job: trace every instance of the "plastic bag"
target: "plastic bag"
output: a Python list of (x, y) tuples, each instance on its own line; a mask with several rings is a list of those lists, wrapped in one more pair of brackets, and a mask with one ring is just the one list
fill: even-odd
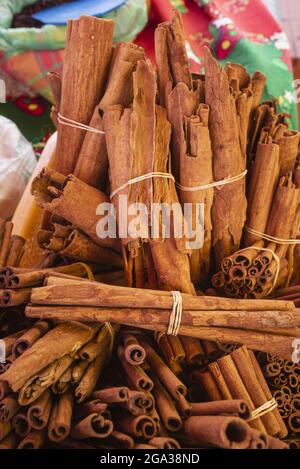
[(10, 120), (3, 116), (0, 116), (0, 218), (11, 218), (20, 199), (26, 187), (28, 181), (37, 163), (33, 149), (31, 145), (20, 132), (16, 125)]

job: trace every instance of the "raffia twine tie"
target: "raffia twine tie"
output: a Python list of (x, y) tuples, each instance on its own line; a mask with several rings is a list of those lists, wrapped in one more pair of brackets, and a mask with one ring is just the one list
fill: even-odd
[(272, 399), (268, 401), (256, 409), (252, 411), (250, 416), (248, 420), (247, 418), (247, 422), (250, 422), (256, 419), (261, 417), (266, 414), (276, 409), (278, 405), (277, 400), (276, 402), (275, 398), (272, 398)]
[(61, 125), (65, 125), (74, 128), (78, 128), (78, 129), (99, 134), (105, 134), (105, 131), (92, 127), (76, 121), (68, 118), (64, 116), (60, 113), (58, 113), (57, 116), (58, 121)]
[(223, 179), (224, 180), (217, 181), (210, 183), (197, 186), (191, 187), (184, 186), (177, 182), (176, 183), (176, 187), (183, 191), (192, 192), (202, 190), (206, 190), (211, 188), (215, 188), (236, 182), (242, 179), (246, 176), (247, 172), (247, 170), (244, 171), (238, 175), (231, 177)]
[(115, 190), (110, 194), (110, 199), (114, 198), (116, 194), (130, 185), (149, 179), (157, 177), (158, 178), (169, 179), (175, 182), (175, 179), (173, 175), (169, 173), (159, 172), (151, 172), (149, 173), (133, 178), (129, 180), (124, 184)]
[(283, 239), (279, 238), (263, 233), (251, 228), (246, 226), (246, 231), (261, 238), (276, 244), (283, 245), (300, 245), (300, 239)]

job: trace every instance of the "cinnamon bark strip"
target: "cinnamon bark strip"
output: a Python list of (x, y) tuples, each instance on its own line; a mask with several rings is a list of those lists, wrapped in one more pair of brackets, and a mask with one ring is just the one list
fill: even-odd
[(86, 343), (94, 336), (97, 331), (98, 327), (93, 325), (89, 326), (74, 322), (64, 322), (56, 326), (25, 352), (14, 362), (8, 371), (1, 376), (1, 380), (6, 381), (14, 392), (19, 391), (26, 381), (37, 373), (42, 370), (55, 361), (63, 357), (69, 353), (73, 355)]
[(14, 343), (12, 347), (12, 352), (13, 360), (15, 360), (21, 355), (29, 348), (39, 339), (48, 332), (50, 328), (50, 324), (46, 321), (38, 321), (34, 326), (19, 337)]
[(52, 406), (52, 401), (53, 397), (50, 390), (48, 388), (28, 409), (27, 417), (32, 428), (38, 430), (42, 430), (47, 426)]
[(176, 432), (180, 430), (182, 426), (182, 420), (175, 406), (171, 396), (162, 384), (158, 378), (153, 377), (154, 385), (153, 393), (158, 412), (166, 429), (172, 432)]
[(284, 176), (289, 172), (295, 169), (296, 160), (299, 152), (299, 138), (300, 136), (298, 131), (286, 130), (281, 138), (278, 143), (280, 151), (280, 176)]
[[(114, 26), (113, 21), (89, 16), (82, 16), (78, 19), (69, 21), (67, 30), (66, 53), (62, 83), (62, 89), (60, 107), (60, 113), (67, 118), (86, 125), (89, 124), (96, 105), (99, 101), (103, 93), (111, 57), (112, 45), (112, 38)], [(66, 175), (73, 172), (86, 132), (82, 130), (65, 125), (60, 124), (56, 152), (55, 169)], [(84, 92), (85, 100), (81, 99)], [(90, 54), (85, 54), (88, 49)]]
[(181, 395), (185, 396), (187, 391), (186, 387), (167, 366), (156, 352), (151, 346), (143, 337), (139, 337), (139, 342), (145, 350), (147, 355), (147, 361), (151, 367), (152, 371), (155, 373), (158, 378), (166, 388), (167, 390), (176, 401)]
[(98, 399), (103, 402), (108, 404), (117, 403), (122, 403), (127, 401), (129, 397), (129, 390), (127, 387), (124, 386), (120, 387), (109, 387), (107, 388), (94, 391), (91, 398)]
[(109, 444), (111, 443), (113, 447), (115, 447), (119, 449), (133, 449), (134, 447), (134, 441), (131, 436), (128, 435), (124, 433), (114, 430), (109, 436), (107, 440), (108, 445)]
[(31, 430), (19, 444), (17, 449), (38, 449), (42, 447), (45, 442), (45, 432), (36, 430)]
[(191, 416), (183, 423), (183, 431), (185, 436), (189, 439), (199, 444), (207, 444), (226, 449), (244, 449), (248, 447), (251, 437), (251, 433), (249, 427), (243, 420), (236, 417), (218, 416)]
[(247, 420), (250, 416), (250, 411), (246, 401), (236, 399), (234, 400), (225, 400), (209, 402), (191, 403), (191, 415), (227, 415), (232, 415)]
[(201, 386), (202, 389), (206, 395), (206, 398), (211, 401), (219, 401), (224, 398), (223, 397), (209, 369), (206, 369), (202, 370), (196, 370), (192, 372), (191, 376), (194, 381)]
[(7, 258), (9, 254), (9, 249), (12, 231), (13, 229), (13, 223), (8, 221), (1, 220), (0, 235), (0, 267), (4, 267), (7, 263)]
[(103, 344), (103, 351), (90, 363), (85, 372), (81, 380), (77, 386), (74, 393), (76, 398), (79, 403), (89, 397), (93, 392), (99, 378), (108, 358), (109, 354), (109, 346), (110, 338), (108, 335), (108, 340), (107, 345)]
[(28, 329), (24, 329), (24, 330), (19, 331), (7, 336), (2, 338), (3, 341), (5, 345), (5, 350), (6, 356), (7, 356), (11, 355), (14, 343), (15, 343), (17, 339), (23, 335)]
[(100, 401), (100, 399), (95, 399), (90, 401), (89, 401), (82, 404), (75, 409), (74, 418), (77, 419), (81, 419), (81, 418), (89, 416), (90, 414), (94, 414), (96, 413), (98, 414), (106, 410), (108, 406), (107, 405), (107, 404)]
[(230, 391), (227, 385), (223, 375), (219, 366), (217, 362), (213, 362), (208, 365), (208, 367), (213, 378), (221, 394), (223, 399), (229, 400), (233, 399)]
[(38, 205), (50, 212), (60, 217), (65, 219), (88, 235), (96, 244), (118, 250), (119, 246), (117, 240), (109, 237), (101, 238), (97, 235), (97, 224), (99, 220), (97, 215), (100, 204), (104, 204), (110, 202), (105, 194), (81, 181), (73, 175), (65, 176), (45, 167), (32, 183), (31, 191)]
[[(293, 181), (292, 173), (289, 173), (281, 178), (273, 201), (265, 234), (282, 239), (290, 239), (295, 215), (297, 209), (299, 204), (300, 195), (300, 188), (297, 188)], [(287, 252), (289, 246), (280, 246), (280, 258), (283, 259)]]
[(157, 436), (149, 440), (149, 444), (154, 446), (155, 448), (162, 449), (180, 449), (181, 447), (178, 441), (173, 438), (160, 436)]
[(80, 421), (74, 424), (71, 430), (71, 436), (76, 439), (97, 438), (107, 438), (112, 432), (114, 427), (111, 419), (110, 412), (106, 409), (99, 413), (91, 414)]
[[(56, 284), (34, 290), (32, 293), (32, 304), (44, 304), (79, 305), (124, 308), (153, 308), (172, 310), (174, 300), (171, 293), (166, 291), (132, 288), (109, 285), (103, 283), (82, 281), (74, 279), (73, 283), (60, 280), (56, 280)], [(242, 300), (218, 297), (206, 296), (197, 296), (182, 294), (183, 302), (183, 310), (197, 311), (206, 310), (242, 311), (249, 310), (253, 311), (290, 310), (294, 309), (293, 305), (290, 301), (270, 300)]]
[(14, 430), (14, 432), (19, 436), (17, 437), (23, 438), (30, 432), (31, 428), (30, 424), (25, 411), (24, 410), (19, 412), (13, 417), (12, 422), (12, 426)]
[(9, 450), (16, 449), (17, 445), (17, 439), (16, 435), (12, 432), (11, 432), (2, 440), (0, 442), (0, 450), (5, 450), (5, 449)]
[(7, 396), (5, 397), (0, 402), (0, 422), (7, 422), (11, 421), (14, 416), (16, 415), (19, 410), (20, 407), (16, 398), (12, 396)]
[(252, 80), (246, 69), (241, 64), (226, 63), (225, 70), (228, 76), (229, 82), (235, 98), (236, 108), (238, 118), (239, 136), (241, 151), (244, 158), (246, 160), (247, 153), (248, 134), (249, 120), (251, 112), (253, 108), (253, 101)]
[(255, 110), (259, 104), (261, 100), (264, 90), (266, 82), (267, 77), (262, 73), (260, 71), (256, 71), (252, 77), (252, 87), (253, 97), (252, 110)]
[(87, 266), (79, 262), (77, 262), (72, 264), (59, 266), (57, 267), (41, 269), (38, 268), (19, 272), (19, 270), (11, 269), (7, 282), (5, 286), (9, 288), (15, 289), (29, 287), (39, 286), (43, 285), (44, 279), (49, 275), (55, 276), (62, 275), (67, 275), (74, 279), (79, 281), (81, 277), (88, 277), (88, 270)]
[(74, 359), (74, 357), (68, 354), (67, 354), (59, 359), (55, 360), (37, 373), (32, 376), (27, 380), (21, 388), (19, 392), (18, 401), (21, 405), (25, 406), (30, 404), (40, 397), (46, 389), (54, 385), (71, 365)]
[[(255, 160), (252, 168), (249, 187), (247, 192), (248, 198), (247, 226), (262, 233), (265, 232), (277, 182), (279, 177), (280, 163), (280, 159), (279, 146), (272, 142), (272, 138), (265, 132), (263, 131), (257, 146), (257, 150)], [(245, 245), (250, 246), (260, 238), (246, 231)]]
[(76, 229), (71, 229), (70, 233), (65, 237), (56, 236), (56, 232), (46, 231), (41, 230), (38, 234), (38, 243), (45, 249), (52, 250), (64, 258), (80, 262), (93, 263), (100, 265), (107, 266), (112, 269), (121, 268), (122, 266), (122, 262), (120, 257), (116, 252), (111, 249), (108, 249), (95, 243), (81, 231)]
[(0, 422), (0, 441), (2, 440), (11, 432), (12, 428), (11, 422)]
[(111, 343), (113, 339), (108, 330), (106, 326), (103, 326), (98, 334), (94, 337), (92, 341), (83, 346), (81, 350), (78, 353), (78, 357), (89, 362), (91, 362), (96, 359), (100, 355), (107, 355), (107, 351), (111, 347)]
[(48, 426), (48, 437), (50, 441), (56, 442), (60, 442), (64, 440), (69, 436), (71, 427), (71, 422), (73, 407), (73, 393), (71, 390), (59, 396), (57, 400), (54, 403), (51, 413)]
[(74, 175), (87, 184), (98, 189), (105, 191), (107, 184), (108, 162), (107, 152), (103, 122), (103, 118), (100, 114), (99, 104), (97, 104), (95, 108), (89, 124), (90, 127), (101, 131), (104, 133), (86, 132), (78, 157), (74, 171)]
[[(246, 169), (246, 162), (240, 149), (238, 122), (234, 99), (229, 87), (229, 81), (226, 73), (212, 56), (208, 48), (205, 48), (205, 62), (206, 74), (205, 101), (210, 107), (210, 116), (209, 125), (214, 157), (213, 162), (213, 173), (215, 182), (221, 180), (241, 174)], [(247, 203), (245, 193), (245, 178), (233, 183), (225, 185), (216, 191), (212, 209), (213, 243), (216, 266), (220, 267), (222, 260), (229, 255), (236, 251), (239, 247), (246, 215)]]
[(11, 266), (18, 266), (24, 251), (25, 240), (22, 236), (13, 235), (11, 238), (9, 248), (9, 252), (8, 256), (6, 260), (6, 265)]
[(133, 86), (132, 75), (139, 60), (144, 60), (145, 58), (144, 49), (135, 44), (122, 42), (116, 44), (113, 52), (106, 89), (105, 93), (100, 102), (100, 108), (104, 111), (108, 110), (112, 105), (118, 104), (126, 107), (132, 103), (133, 97)]

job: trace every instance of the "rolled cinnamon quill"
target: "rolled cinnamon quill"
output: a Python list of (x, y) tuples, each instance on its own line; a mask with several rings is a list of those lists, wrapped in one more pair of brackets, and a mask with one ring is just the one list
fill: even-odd
[(97, 399), (105, 403), (110, 404), (118, 403), (122, 403), (127, 401), (129, 397), (129, 390), (127, 387), (123, 386), (121, 387), (111, 387), (94, 391), (92, 395), (92, 398)]
[(146, 355), (146, 354), (145, 350), (141, 347), (136, 338), (132, 333), (125, 331), (122, 336), (124, 347), (124, 355), (129, 364), (134, 365), (140, 365), (144, 362)]
[(126, 374), (126, 377), (131, 386), (135, 389), (141, 391), (150, 391), (153, 387), (153, 383), (152, 381), (145, 372), (139, 365), (130, 365), (125, 358), (124, 347), (120, 346), (118, 348), (118, 356), (121, 362), (123, 368)]
[(31, 428), (29, 421), (25, 412), (23, 411), (19, 411), (13, 418), (11, 423), (15, 433), (20, 437), (23, 438), (30, 432)]
[(110, 413), (106, 410), (104, 410), (100, 413), (91, 414), (82, 420), (75, 424), (71, 429), (71, 436), (76, 439), (97, 438), (106, 438), (112, 433), (113, 429), (113, 423), (110, 418)]
[(20, 407), (16, 398), (12, 396), (7, 396), (5, 397), (0, 402), (0, 422), (8, 422), (16, 415), (19, 410)]
[(243, 420), (236, 417), (216, 416), (191, 416), (183, 424), (183, 431), (185, 436), (192, 441), (199, 444), (206, 444), (227, 449), (244, 449), (249, 446), (251, 438), (251, 432), (249, 427)]
[(158, 436), (149, 440), (149, 444), (159, 449), (180, 449), (181, 447), (177, 440), (174, 439), (174, 438)]
[(42, 431), (35, 430), (31, 430), (19, 444), (17, 449), (38, 449), (42, 447), (45, 441), (45, 433)]
[(64, 440), (69, 436), (71, 425), (72, 412), (73, 402), (73, 395), (72, 391), (67, 391), (67, 392), (59, 396), (55, 402), (52, 408), (48, 426), (48, 437), (50, 441), (56, 442), (60, 442)]
[(156, 427), (155, 423), (151, 417), (146, 415), (136, 416), (131, 415), (125, 411), (118, 410), (114, 416), (114, 420), (116, 428), (127, 434), (128, 434), (134, 438), (142, 437), (146, 439), (152, 438), (156, 433)]
[(191, 403), (191, 415), (193, 416), (216, 415), (229, 415), (236, 416), (245, 420), (247, 420), (250, 416), (250, 411), (246, 401), (236, 399), (234, 400), (226, 400), (207, 402)]
[(81, 181), (73, 175), (67, 177), (45, 167), (32, 183), (31, 191), (35, 198), (37, 204), (46, 210), (66, 220), (84, 232), (98, 245), (108, 247), (119, 250), (119, 244), (116, 238), (104, 237), (100, 238), (97, 233), (97, 223), (100, 221), (97, 215), (100, 204), (104, 204), (110, 202), (105, 194)]
[(27, 417), (30, 424), (33, 429), (40, 430), (44, 429), (47, 426), (52, 406), (52, 401), (53, 397), (50, 390), (48, 388), (28, 409)]
[(12, 350), (13, 359), (15, 360), (21, 355), (37, 341), (41, 337), (48, 332), (50, 326), (48, 322), (44, 321), (38, 321), (32, 328), (27, 331), (16, 340), (13, 345)]

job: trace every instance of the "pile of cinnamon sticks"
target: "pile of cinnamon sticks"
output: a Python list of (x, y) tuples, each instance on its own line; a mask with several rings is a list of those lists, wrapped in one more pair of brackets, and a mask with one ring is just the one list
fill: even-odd
[[(101, 448), (161, 448), (168, 449), (192, 446), (230, 448), (283, 448), (288, 447), (274, 436), (285, 436), (286, 430), (281, 418), (275, 419), (275, 411), (264, 418), (264, 422), (275, 421), (276, 425), (263, 425), (253, 410), (263, 403), (258, 399), (268, 400), (270, 392), (263, 378), (259, 377), (262, 388), (268, 391), (264, 394), (257, 389), (253, 400), (241, 392), (242, 386), (232, 389), (232, 394), (243, 394), (243, 398), (223, 395), (211, 402), (206, 402), (202, 395), (201, 402), (187, 400), (189, 380), (185, 383), (178, 378), (159, 355), (151, 338), (136, 331), (125, 331), (119, 336), (115, 352), (111, 357), (116, 330), (97, 324), (84, 325), (77, 322), (61, 322), (53, 327), (49, 322), (41, 320), (26, 330), (4, 338), (7, 349), (11, 352), (11, 363), (0, 377), (0, 449), (37, 449), (42, 447)], [(227, 384), (232, 387), (232, 370), (223, 369)], [(103, 373), (105, 364), (110, 356), (115, 366)], [(250, 359), (247, 348), (235, 350), (235, 355), (244, 354)], [(257, 367), (257, 362), (252, 354), (251, 359)], [(252, 375), (246, 379), (252, 384)]]

